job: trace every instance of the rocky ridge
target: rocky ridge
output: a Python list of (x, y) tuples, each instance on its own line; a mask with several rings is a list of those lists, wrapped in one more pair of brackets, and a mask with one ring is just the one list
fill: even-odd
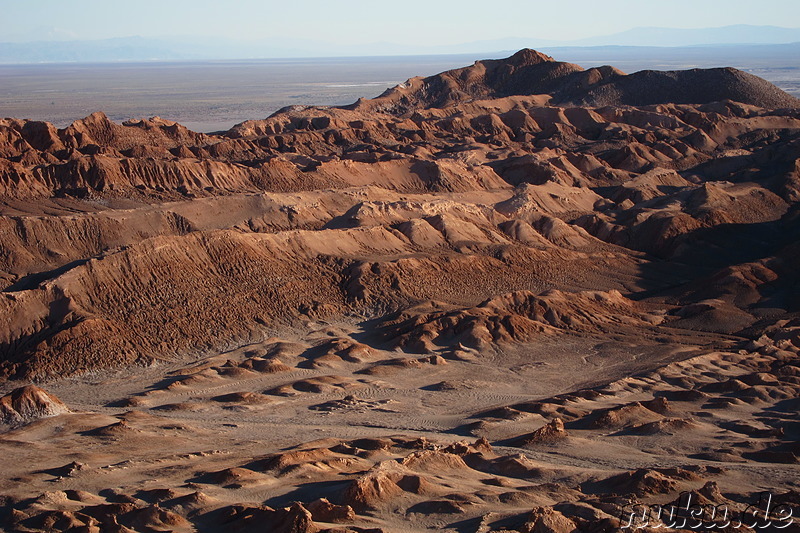
[[(23, 531), (262, 530), (266, 522), (278, 532), (427, 530), (599, 532), (620, 527), (632, 506), (677, 503), (682, 494), (741, 512), (764, 489), (788, 505), (797, 505), (798, 288), (800, 169), (800, 113), (796, 101), (761, 79), (733, 69), (625, 74), (611, 67), (586, 70), (525, 49), (512, 56), (410, 81), (377, 97), (340, 108), (293, 106), (263, 120), (243, 122), (223, 134), (203, 135), (161, 118), (114, 123), (100, 112), (60, 130), (44, 122), (0, 120), (0, 355), (0, 376), (9, 394), (0, 398), (0, 450), (10, 461), (0, 488), (0, 527)], [(49, 393), (25, 383), (46, 380)]]

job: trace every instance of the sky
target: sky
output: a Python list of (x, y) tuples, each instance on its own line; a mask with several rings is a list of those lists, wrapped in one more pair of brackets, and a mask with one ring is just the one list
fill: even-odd
[(149, 37), (199, 36), (246, 40), (271, 38), (308, 39), (346, 45), (382, 42), (409, 44), (443, 45), (511, 37), (532, 37), (551, 40), (571, 40), (616, 33), (636, 27), (653, 26), (680, 28), (715, 27), (738, 24), (769, 25), (800, 28), (800, 8), (797, 0), (564, 0), (398, 0), (391, 2), (376, 0), (342, 0), (322, 1), (300, 0), (138, 0), (134, 2), (115, 0), (0, 0), (0, 41), (65, 40), (73, 39), (88, 40), (135, 36)]

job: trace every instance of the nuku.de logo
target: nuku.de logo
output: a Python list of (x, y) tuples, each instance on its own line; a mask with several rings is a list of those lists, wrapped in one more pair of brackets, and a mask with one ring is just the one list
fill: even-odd
[(685, 492), (680, 495), (677, 504), (655, 505), (636, 504), (623, 507), (620, 517), (620, 528), (624, 530), (651, 529), (674, 529), (679, 530), (692, 529), (703, 530), (751, 528), (756, 530), (777, 529), (786, 529), (795, 523), (793, 507), (785, 503), (775, 504), (771, 493), (765, 492), (760, 494), (758, 503), (750, 505), (740, 512), (730, 508), (728, 504), (703, 504), (693, 501), (695, 495), (690, 492)]

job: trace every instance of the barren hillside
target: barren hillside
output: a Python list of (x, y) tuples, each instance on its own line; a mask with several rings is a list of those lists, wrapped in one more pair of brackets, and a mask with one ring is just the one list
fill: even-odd
[(65, 128), (19, 119), (0, 119), (0, 377), (2, 381), (0, 451), (7, 462), (0, 484), (0, 526), (10, 531), (260, 531), (296, 532), (421, 531), (611, 532), (625, 523), (631, 506), (673, 503), (690, 493), (695, 502), (742, 511), (765, 490), (786, 506), (800, 505), (798, 458), (800, 198), (800, 107), (798, 101), (765, 81), (734, 69), (625, 73), (611, 67), (586, 70), (528, 49), (511, 56), (409, 82), (344, 108), (289, 107), (266, 119), (247, 121), (220, 135), (199, 134), (160, 117), (117, 124), (98, 112)]

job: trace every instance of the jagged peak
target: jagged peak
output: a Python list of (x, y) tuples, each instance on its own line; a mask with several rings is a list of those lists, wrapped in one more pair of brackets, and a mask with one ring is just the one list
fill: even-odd
[(110, 118), (102, 111), (96, 111), (84, 118), (74, 121), (73, 125), (79, 124), (98, 123), (108, 123), (112, 122)]
[(525, 66), (539, 64), (547, 62), (556, 62), (555, 59), (545, 54), (529, 48), (524, 48), (502, 61), (518, 66)]

